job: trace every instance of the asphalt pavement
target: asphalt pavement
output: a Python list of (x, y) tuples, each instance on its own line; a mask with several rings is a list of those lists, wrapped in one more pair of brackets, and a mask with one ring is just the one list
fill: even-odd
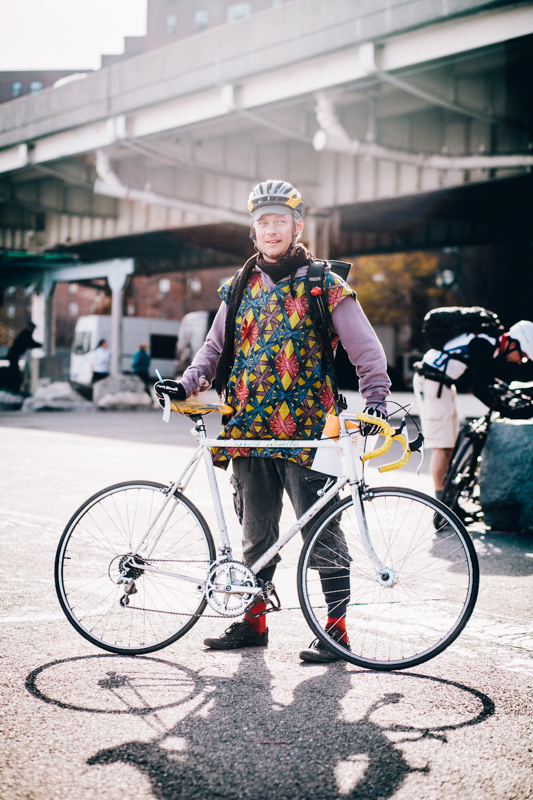
[[(150, 656), (127, 658), (102, 652), (80, 637), (61, 613), (53, 585), (53, 563), (58, 540), (70, 516), (87, 497), (110, 483), (139, 478), (169, 482), (192, 451), (191, 422), (175, 415), (166, 426), (155, 411), (151, 412), (0, 414), (0, 543), (5, 566), (0, 583), (0, 628), (2, 640), (0, 667), (0, 799), (5, 800), (97, 799), (122, 800), (186, 800), (260, 798), (266, 800), (352, 798), (359, 800), (467, 798), (524, 799), (532, 796), (533, 578), (533, 539), (521, 536), (472, 532), (481, 565), (480, 595), (472, 619), (457, 641), (440, 656), (408, 672), (378, 673), (341, 662), (322, 667), (300, 663), (298, 653), (313, 638), (298, 607), (294, 578), (300, 543), (294, 539), (285, 549), (276, 580), (284, 611), (269, 618), (269, 649), (214, 653), (203, 648), (203, 639), (226, 628), (224, 620), (204, 617), (182, 640)], [(430, 492), (430, 477), (412, 466), (387, 475), (385, 480)], [(221, 497), (238, 554), (240, 534), (233, 512), (228, 477), (220, 473)], [(188, 492), (214, 528), (203, 476), (196, 474)], [(217, 420), (208, 418), (210, 433), (218, 431)], [(370, 481), (386, 482), (371, 469)], [(287, 508), (282, 525), (294, 517)]]

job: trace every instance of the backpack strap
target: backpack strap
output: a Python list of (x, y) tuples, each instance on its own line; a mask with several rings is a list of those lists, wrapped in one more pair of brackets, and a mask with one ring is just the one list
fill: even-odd
[(325, 353), (330, 362), (333, 378), (333, 390), (337, 406), (340, 410), (344, 410), (348, 407), (345, 397), (339, 394), (335, 369), (334, 356), (328, 329), (330, 315), (328, 309), (327, 296), (324, 286), (324, 274), (328, 261), (314, 261), (309, 265), (305, 283), (305, 289), (311, 318), (317, 328), (322, 341)]

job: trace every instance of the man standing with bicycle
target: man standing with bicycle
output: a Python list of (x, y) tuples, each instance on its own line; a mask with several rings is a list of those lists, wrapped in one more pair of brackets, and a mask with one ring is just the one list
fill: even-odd
[[(417, 400), (426, 446), (433, 449), (430, 464), (437, 499), (442, 499), (445, 479), (459, 431), (459, 421), (456, 398), (456, 383), (460, 378), (463, 385), (468, 384), (475, 396), (488, 406), (507, 418), (528, 418), (533, 416), (533, 397), (529, 408), (513, 409), (512, 393), (497, 395), (491, 388), (497, 378), (508, 384), (513, 381), (533, 381), (533, 322), (524, 320), (517, 322), (506, 333), (494, 314), (481, 308), (436, 308), (424, 319), (424, 330), (431, 342), (431, 325), (433, 320), (436, 339), (433, 346), (415, 366), (413, 387)], [(449, 324), (449, 338), (443, 334)], [(470, 330), (465, 330), (468, 326), (470, 319)]]
[[(231, 438), (310, 440), (320, 438), (328, 414), (338, 414), (340, 410), (332, 354), (339, 338), (359, 376), (360, 388), (368, 414), (384, 419), (389, 386), (384, 351), (350, 287), (326, 266), (321, 283), (309, 291), (323, 299), (328, 323), (321, 333), (312, 318), (306, 278), (310, 264), (318, 260), (297, 241), (303, 229), (303, 203), (299, 192), (289, 182), (268, 180), (257, 185), (249, 196), (248, 208), (251, 214), (251, 236), (257, 252), (220, 290), (222, 303), (204, 344), (179, 383), (167, 380), (155, 385), (160, 399), (164, 393), (177, 400), (184, 400), (208, 388), (214, 379), (217, 391), (235, 411), (220, 436), (221, 446), (212, 453), (215, 465), (225, 468), (232, 460), (235, 507), (243, 528), (243, 560), (250, 566), (278, 540), (283, 491), (287, 491), (297, 516), (301, 516), (314, 502), (329, 476), (311, 470), (315, 451), (304, 447), (237, 451), (231, 447)], [(318, 568), (328, 610), (327, 630), (334, 639), (349, 650), (345, 619), (350, 592), (349, 558), (341, 531), (331, 532), (331, 567)], [(265, 602), (260, 600), (241, 622), (233, 623), (221, 637), (205, 639), (208, 648), (224, 650), (268, 645)], [(317, 640), (299, 655), (305, 661), (325, 663), (339, 659)], [(272, 581), (280, 557), (278, 553), (256, 576), (264, 582)], [(369, 436), (379, 431), (378, 426), (367, 424), (362, 432)], [(309, 531), (307, 525), (301, 532), (305, 536)]]

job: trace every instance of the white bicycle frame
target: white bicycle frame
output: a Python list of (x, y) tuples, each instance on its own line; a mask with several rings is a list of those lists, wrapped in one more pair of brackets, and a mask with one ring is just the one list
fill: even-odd
[[(202, 459), (205, 464), (218, 525), (220, 542), (218, 563), (232, 559), (231, 547), (222, 507), (218, 485), (210, 451), (214, 447), (277, 449), (288, 448), (334, 449), (342, 455), (345, 474), (334, 481), (332, 477), (318, 493), (318, 499), (272, 547), (267, 550), (249, 569), (256, 574), (345, 486), (349, 484), (362, 542), (378, 573), (383, 572), (384, 566), (375, 551), (371, 542), (360, 496), (360, 484), (355, 465), (352, 437), (356, 431), (347, 431), (346, 420), (358, 421), (354, 414), (342, 413), (340, 417), (340, 431), (338, 439), (304, 440), (225, 440), (208, 438), (201, 413), (193, 432), (198, 434), (198, 447), (178, 478), (168, 491), (168, 495), (156, 516), (132, 553), (133, 558), (138, 554), (143, 544), (160, 521), (160, 527), (149, 550), (143, 554), (143, 562), (149, 559), (161, 536), (175, 508), (173, 501), (176, 491), (184, 492)], [(168, 571), (143, 563), (143, 570), (174, 577), (198, 585), (199, 579), (189, 575)], [(262, 590), (258, 587), (254, 589), (247, 588), (247, 593), (256, 594)], [(236, 586), (231, 589), (235, 593), (242, 593), (242, 587)]]

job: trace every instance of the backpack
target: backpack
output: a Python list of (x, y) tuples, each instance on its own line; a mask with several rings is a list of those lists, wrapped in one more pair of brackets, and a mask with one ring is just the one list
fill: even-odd
[(338, 392), (337, 378), (335, 372), (335, 360), (330, 338), (328, 332), (330, 317), (326, 295), (323, 286), (324, 272), (328, 264), (332, 271), (345, 281), (352, 265), (346, 262), (325, 260), (311, 262), (306, 276), (305, 289), (311, 318), (318, 329), (323, 345), (325, 353), (331, 364), (334, 381), (333, 388), (337, 405), (340, 410), (347, 410), (347, 402), (344, 396)]
[(431, 348), (438, 350), (443, 350), (446, 343), (458, 336), (465, 333), (482, 334), (498, 339), (505, 329), (495, 313), (480, 307), (443, 307), (434, 309), (425, 315), (422, 330), (426, 337)]

